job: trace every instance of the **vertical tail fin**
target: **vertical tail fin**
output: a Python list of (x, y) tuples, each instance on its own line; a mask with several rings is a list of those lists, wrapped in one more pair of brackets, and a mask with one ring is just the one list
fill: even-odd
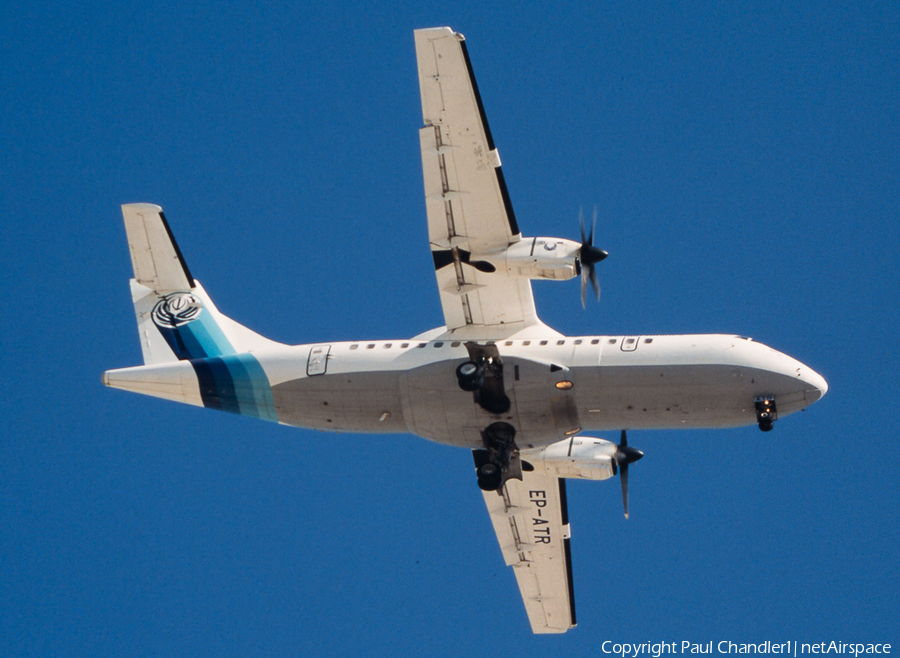
[(131, 288), (140, 337), (144, 363), (150, 365), (186, 360), (227, 356), (280, 345), (261, 336), (221, 314), (198, 282), (193, 278), (160, 207), (152, 204), (127, 204), (122, 207), (134, 273)]

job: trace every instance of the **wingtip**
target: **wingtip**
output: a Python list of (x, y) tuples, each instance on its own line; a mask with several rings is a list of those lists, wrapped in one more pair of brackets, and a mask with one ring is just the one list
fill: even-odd
[(162, 209), (159, 205), (148, 203), (142, 203), (132, 203), (122, 204), (122, 209), (125, 210), (126, 209), (134, 211), (145, 211), (161, 213)]

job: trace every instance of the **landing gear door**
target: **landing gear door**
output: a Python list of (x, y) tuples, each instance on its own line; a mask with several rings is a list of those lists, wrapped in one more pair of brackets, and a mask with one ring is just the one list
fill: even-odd
[(310, 350), (307, 366), (307, 376), (321, 375), (326, 373), (328, 357), (330, 350), (330, 345), (315, 345)]

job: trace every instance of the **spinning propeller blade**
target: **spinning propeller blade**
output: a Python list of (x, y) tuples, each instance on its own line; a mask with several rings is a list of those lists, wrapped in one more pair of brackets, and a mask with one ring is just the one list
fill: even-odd
[(594, 205), (592, 226), (589, 234), (585, 237), (585, 232), (582, 208), (579, 209), (579, 218), (581, 237), (581, 246), (578, 252), (578, 257), (581, 267), (581, 299), (583, 307), (585, 307), (585, 297), (589, 281), (599, 302), (600, 296), (600, 289), (595, 266), (599, 262), (607, 258), (608, 252), (593, 246), (594, 236), (598, 213), (598, 207)]
[(621, 435), (620, 443), (615, 455), (615, 462), (618, 466), (622, 490), (623, 501), (625, 518), (628, 518), (628, 465), (639, 460), (645, 455), (642, 451), (628, 447), (626, 430), (622, 430)]

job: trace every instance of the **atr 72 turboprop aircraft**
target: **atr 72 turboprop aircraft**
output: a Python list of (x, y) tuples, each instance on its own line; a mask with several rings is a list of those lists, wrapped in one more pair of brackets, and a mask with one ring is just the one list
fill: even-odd
[[(462, 36), (445, 27), (414, 32), (424, 123), (420, 137), (429, 238), (445, 325), (413, 338), (289, 346), (266, 339), (221, 314), (188, 268), (159, 206), (133, 203), (122, 207), (134, 272), (131, 287), (145, 365), (104, 372), (103, 383), (112, 387), (305, 428), (343, 432), (408, 433), (473, 451), (476, 473), (506, 564), (513, 568), (534, 633), (560, 633), (575, 625), (565, 478), (604, 480), (620, 474), (626, 517), (628, 466), (644, 454), (627, 444), (625, 429), (720, 428), (757, 424), (767, 432), (776, 420), (819, 401), (828, 388), (825, 379), (804, 364), (760, 343), (735, 335), (592, 336), (566, 337), (542, 323), (536, 313), (530, 280), (562, 280), (581, 277), (582, 301), (589, 283), (600, 296), (594, 266), (608, 254), (593, 245), (593, 230), (579, 242), (548, 237), (526, 238), (520, 234)], [(586, 435), (584, 431), (622, 431), (619, 445)]]

